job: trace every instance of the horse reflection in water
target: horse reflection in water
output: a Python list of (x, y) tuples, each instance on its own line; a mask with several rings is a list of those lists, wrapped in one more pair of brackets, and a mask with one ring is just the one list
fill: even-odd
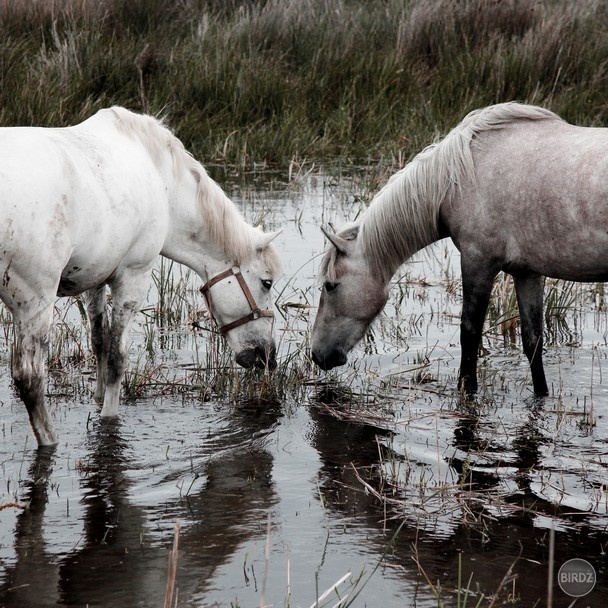
[(311, 340), (313, 360), (325, 370), (345, 364), (349, 353), (387, 302), (389, 282), (401, 264), (418, 251), (438, 240), (450, 236), (461, 254), (463, 303), (460, 338), (462, 344), (458, 387), (468, 395), (477, 392), (477, 359), (484, 321), (495, 276), (501, 271), (513, 275), (519, 309), (523, 348), (530, 364), (534, 393), (540, 397), (549, 394), (542, 361), (543, 339), (543, 297), (544, 277), (581, 281), (605, 281), (608, 277), (608, 178), (608, 129), (572, 126), (544, 108), (513, 103), (505, 103), (472, 112), (440, 142), (430, 146), (392, 177), (374, 199), (359, 222), (327, 237), (331, 244), (321, 267), (323, 290)]
[[(276, 365), (271, 288), (279, 269), (278, 255), (270, 244), (277, 233), (266, 234), (246, 223), (228, 197), (161, 121), (116, 107), (102, 110), (76, 127), (58, 128), (0, 128), (0, 276), (0, 297), (13, 314), (14, 330), (13, 377), (39, 445), (55, 445), (58, 439), (45, 404), (45, 377), (49, 335), (56, 296), (84, 295), (91, 327), (93, 351), (97, 359), (97, 383), (94, 398), (102, 404), (101, 417), (115, 417), (118, 413), (120, 388), (127, 362), (127, 330), (149, 287), (151, 271), (160, 254), (191, 268), (206, 282), (203, 290), (211, 312), (236, 354), (236, 361), (244, 367)], [(111, 320), (107, 314), (106, 285), (112, 294)]]
[[(178, 518), (184, 524), (181, 530), (177, 584), (180, 599), (195, 597), (204, 592), (216, 569), (229, 560), (238, 547), (257, 534), (264, 534), (264, 528), (259, 526), (260, 511), (270, 510), (277, 500), (271, 477), (273, 458), (265, 446), (265, 434), (273, 428), (280, 416), (275, 407), (251, 408), (242, 406), (228, 421), (233, 432), (201, 433), (199, 454), (193, 454), (185, 469), (172, 471), (158, 483), (174, 490), (178, 481), (191, 480), (194, 471), (200, 479), (193, 489), (178, 497), (174, 492), (161, 509), (153, 511), (158, 518), (150, 521), (150, 508), (144, 505), (133, 480), (138, 464), (134, 463), (129, 448), (131, 442), (124, 432), (120, 419), (98, 420), (87, 439), (90, 449), (81, 470), (82, 521), (76, 519), (79, 509), (72, 507), (72, 514), (61, 526), (83, 526), (82, 535), (74, 534), (74, 545), (65, 555), (57, 555), (57, 547), (47, 536), (45, 525), (51, 515), (46, 511), (56, 453), (45, 448), (36, 452), (28, 473), (29, 487), (22, 500), (31, 506), (18, 515), (15, 533), (16, 562), (6, 569), (0, 589), (0, 606), (20, 608), (37, 608), (60, 605), (88, 605), (153, 606), (161, 602), (165, 592), (170, 531), (161, 543), (150, 539), (158, 538), (164, 513), (168, 530)], [(204, 462), (192, 471), (192, 462)], [(256, 433), (260, 433), (261, 440), (250, 439)]]
[[(505, 443), (496, 439), (496, 416), (470, 411), (466, 415), (444, 418), (441, 425), (453, 427), (453, 452), (421, 444), (415, 419), (412, 432), (401, 435), (373, 425), (355, 422), (357, 407), (340, 396), (340, 388), (329, 385), (316, 395), (320, 403), (311, 404), (311, 445), (318, 450), (322, 465), (318, 481), (325, 510), (342, 515), (347, 524), (362, 530), (362, 554), (373, 555), (389, 572), (399, 570), (406, 585), (400, 599), (407, 598), (407, 605), (430, 605), (438, 599), (435, 589), (431, 598), (427, 581), (440, 581), (445, 597), (451, 595), (448, 589), (462, 589), (458, 581), (472, 581), (477, 596), (506, 602), (513, 600), (511, 584), (505, 585), (506, 580), (517, 580), (517, 592), (531, 605), (543, 603), (547, 588), (538, 581), (546, 581), (548, 562), (548, 525), (560, 513), (554, 559), (556, 565), (582, 555), (595, 564), (603, 564), (606, 533), (600, 515), (554, 505), (531, 491), (539, 475), (560, 476), (543, 457), (552, 440), (543, 433), (541, 401), (535, 400)], [(605, 604), (606, 583), (599, 581), (593, 596), (585, 597), (586, 605), (600, 607)], [(581, 483), (585, 483), (588, 472), (581, 470)], [(346, 420), (336, 419), (343, 413)]]
[[(211, 596), (223, 605), (243, 593), (260, 598), (253, 581), (238, 581), (249, 544), (262, 548), (266, 535), (266, 514), (270, 512), (277, 527), (290, 527), (290, 516), (298, 527), (297, 505), (281, 489), (285, 473), (300, 475), (303, 482), (295, 492), (304, 509), (317, 499), (322, 505), (323, 534), (327, 525), (327, 547), (312, 546), (318, 558), (298, 563), (307, 577), (303, 590), (309, 596), (314, 572), (338, 544), (369, 572), (377, 562), (384, 564), (382, 577), (397, 577), (403, 588), (399, 601), (421, 596), (420, 604), (436, 603), (412, 557), (417, 558), (431, 581), (440, 580), (444, 589), (457, 588), (457, 573), (480, 583), (479, 592), (494, 594), (510, 566), (517, 577), (517, 590), (532, 590), (521, 597), (543, 597), (547, 565), (547, 530), (543, 514), (553, 515), (555, 506), (538, 500), (531, 509), (521, 502), (530, 497), (527, 480), (542, 468), (543, 434), (535, 408), (503, 444), (495, 439), (495, 414), (442, 418), (442, 426), (453, 430), (457, 456), (428, 444), (414, 427), (411, 442), (381, 427), (356, 421), (357, 403), (338, 390), (328, 390), (307, 406), (306, 440), (319, 456), (319, 467), (302, 467), (301, 454), (286, 455), (293, 430), (288, 415), (283, 423), (280, 407), (221, 407), (220, 424), (206, 426), (175, 461), (166, 459), (164, 448), (156, 459), (135, 450), (131, 435), (141, 430), (129, 420), (96, 420), (87, 438), (87, 451), (80, 461), (79, 507), (71, 501), (67, 517), (64, 492), (55, 491), (51, 471), (54, 457), (44, 461), (45, 450), (36, 451), (27, 475), (27, 492), (18, 498), (32, 506), (18, 515), (14, 538), (15, 560), (9, 559), (0, 575), (0, 605), (10, 608), (36, 608), (60, 605), (157, 605), (164, 592), (173, 521), (182, 522), (177, 581), (181, 605), (212, 605)], [(599, 553), (606, 540), (596, 514), (571, 513), (562, 518), (576, 525), (559, 527), (556, 564), (581, 555), (581, 546)], [(501, 513), (500, 506), (515, 474), (519, 490), (512, 496), (515, 515)], [(286, 576), (281, 569), (277, 580), (282, 605)], [(451, 525), (432, 528), (428, 521), (447, 519)], [(381, 457), (397, 476), (382, 474)], [(150, 433), (138, 439), (162, 448)], [(290, 538), (273, 532), (275, 542)], [(376, 491), (367, 493), (361, 478)], [(605, 594), (605, 584), (598, 580), (598, 591)], [(345, 421), (334, 417), (341, 408)], [(302, 538), (297, 529), (293, 546)], [(173, 440), (180, 446), (179, 430)], [(386, 505), (376, 495), (387, 496)]]

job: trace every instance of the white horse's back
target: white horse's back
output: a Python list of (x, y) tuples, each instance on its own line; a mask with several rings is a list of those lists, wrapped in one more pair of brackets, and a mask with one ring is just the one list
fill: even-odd
[[(150, 155), (138, 141), (129, 138), (115, 128), (113, 111), (105, 110), (77, 126), (65, 128), (0, 128), (0, 244), (0, 270), (10, 263), (12, 275), (22, 266), (21, 272), (34, 271), (45, 283), (42, 287), (47, 290), (49, 281), (57, 283), (61, 274), (61, 284), (56, 285), (61, 295), (80, 293), (107, 279), (120, 263), (152, 264), (160, 252), (165, 237), (162, 219), (168, 214), (166, 190)], [(0, 286), (0, 296), (10, 308), (15, 295), (9, 286)]]

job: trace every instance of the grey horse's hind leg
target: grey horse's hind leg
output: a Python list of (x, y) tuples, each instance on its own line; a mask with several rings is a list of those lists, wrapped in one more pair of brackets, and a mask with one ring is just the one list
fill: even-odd
[(534, 391), (537, 396), (547, 396), (548, 390), (542, 361), (543, 339), (543, 325), (542, 321), (543, 311), (543, 299), (544, 277), (534, 274), (514, 275), (514, 281), (520, 315), (523, 349), (530, 363)]
[(14, 314), (14, 340), (12, 370), (13, 379), (18, 392), (27, 409), (31, 426), (39, 446), (49, 446), (56, 445), (58, 441), (51, 418), (46, 407), (45, 390), (47, 367), (48, 345), (48, 337), (52, 320), (52, 302), (40, 304), (35, 312), (29, 316), (25, 310), (20, 310), (18, 314)]
[(97, 381), (94, 396), (95, 401), (100, 404), (103, 403), (107, 379), (107, 371), (110, 340), (110, 328), (109, 324), (106, 297), (106, 288), (104, 284), (100, 286), (90, 290), (85, 294), (87, 314), (89, 321), (91, 333), (91, 342), (93, 353), (96, 357), (97, 371)]
[(494, 279), (497, 273), (491, 269), (466, 261), (464, 256), (461, 261), (463, 286), (463, 305), (461, 321), (461, 361), (458, 384), (459, 390), (468, 396), (477, 392), (478, 387), (477, 372), (478, 352), (481, 340), (484, 321), (488, 306)]

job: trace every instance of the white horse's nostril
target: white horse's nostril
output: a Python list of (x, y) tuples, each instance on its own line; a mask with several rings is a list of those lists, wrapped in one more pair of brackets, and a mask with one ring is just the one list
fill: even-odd
[(276, 350), (274, 346), (268, 347), (260, 345), (245, 349), (239, 352), (235, 358), (237, 364), (247, 369), (254, 367), (262, 368), (267, 367), (270, 369), (275, 369), (277, 365), (276, 358)]

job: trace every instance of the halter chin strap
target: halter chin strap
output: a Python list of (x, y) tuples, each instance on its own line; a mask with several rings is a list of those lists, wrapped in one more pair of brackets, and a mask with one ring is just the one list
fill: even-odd
[(228, 324), (219, 327), (220, 334), (224, 335), (233, 329), (254, 320), (264, 317), (274, 318), (274, 312), (270, 310), (262, 310), (258, 307), (252, 294), (239, 268), (235, 266), (209, 279), (199, 290), (205, 298), (210, 315), (215, 321), (219, 325), (212, 308), (209, 291), (211, 287), (225, 279), (234, 276), (238, 282), (251, 310), (248, 314)]

